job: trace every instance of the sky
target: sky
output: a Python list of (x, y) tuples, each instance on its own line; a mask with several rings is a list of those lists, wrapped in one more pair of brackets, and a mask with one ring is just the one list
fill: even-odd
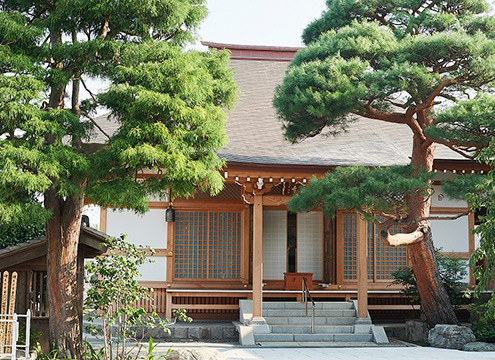
[(325, 7), (325, 0), (207, 0), (208, 16), (204, 21), (199, 31), (200, 40), (205, 41), (234, 44), (251, 45), (297, 46), (302, 46), (301, 35), (304, 28), (313, 20), (319, 17)]
[[(301, 36), (304, 29), (310, 22), (319, 17), (326, 7), (326, 0), (207, 0), (208, 15), (201, 25), (198, 31), (198, 42), (190, 48), (206, 51), (206, 47), (201, 46), (200, 41), (204, 41), (233, 44), (252, 45), (295, 46), (303, 46)], [(87, 79), (86, 83), (96, 92), (106, 89), (108, 84), (98, 79)], [(81, 98), (89, 98), (89, 94), (82, 90)], [(106, 110), (99, 110), (98, 115), (102, 114)]]

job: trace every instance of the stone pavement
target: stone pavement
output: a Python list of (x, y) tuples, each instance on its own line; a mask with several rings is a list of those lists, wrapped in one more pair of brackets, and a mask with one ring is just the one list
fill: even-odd
[(354, 360), (358, 359), (375, 360), (420, 360), (424, 359), (433, 360), (483, 360), (488, 359), (495, 360), (495, 352), (465, 352), (461, 351), (423, 347), (365, 347), (357, 348), (353, 347), (339, 348), (273, 348), (251, 347), (242, 347), (237, 345), (218, 343), (162, 343), (158, 344), (157, 350), (165, 352), (170, 347), (174, 348), (191, 347), (206, 347), (218, 350), (220, 352), (230, 360), (320, 360)]

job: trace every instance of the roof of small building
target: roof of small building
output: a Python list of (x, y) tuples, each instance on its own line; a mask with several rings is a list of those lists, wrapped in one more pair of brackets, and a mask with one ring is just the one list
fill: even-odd
[[(240, 90), (238, 102), (228, 116), (227, 125), (228, 144), (217, 153), (229, 162), (268, 164), (337, 166), (342, 165), (389, 166), (409, 164), (412, 150), (412, 132), (406, 125), (389, 123), (355, 116), (347, 131), (336, 136), (319, 135), (294, 144), (284, 139), (282, 125), (272, 104), (275, 88), (283, 79), (290, 61), (299, 48), (285, 47), (238, 45), (203, 42), (203, 45), (218, 49), (225, 48), (231, 50), (231, 66), (235, 72), (234, 78)], [(442, 145), (436, 145), (435, 159), (456, 160), (466, 159), (457, 153)], [(95, 119), (107, 133), (111, 134), (118, 129), (119, 124), (103, 115)], [(101, 132), (97, 132), (91, 141), (104, 142), (108, 140)]]
[[(47, 252), (47, 244), (45, 236), (31, 240), (12, 246), (6, 248), (0, 249), (0, 269), (3, 269), (23, 263), (45, 256)], [(92, 228), (82, 225), (80, 235), (79, 244), (85, 247), (85, 258), (91, 258), (106, 252), (106, 248), (101, 245), (105, 239), (110, 238), (107, 234)]]

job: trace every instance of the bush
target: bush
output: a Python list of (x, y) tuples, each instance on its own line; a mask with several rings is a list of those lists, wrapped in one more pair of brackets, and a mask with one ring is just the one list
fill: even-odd
[(23, 226), (10, 226), (0, 225), (0, 249), (7, 248), (5, 247), (13, 246), (26, 241), (38, 238), (45, 235), (45, 223), (36, 223)]
[(495, 326), (494, 303), (495, 299), (493, 293), (491, 297), (487, 298), (483, 294), (477, 302), (470, 305), (469, 310), (471, 314), (472, 325), (472, 329), (476, 336), (478, 340), (486, 342), (495, 343)]
[[(135, 306), (141, 300), (151, 301), (150, 290), (139, 285), (137, 279), (140, 275), (139, 270), (140, 266), (148, 262), (153, 262), (147, 256), (155, 252), (150, 248), (138, 247), (125, 241), (125, 234), (118, 238), (111, 238), (106, 240), (104, 245), (109, 249), (105, 255), (97, 257), (85, 266), (90, 275), (90, 285), (85, 302), (85, 313), (92, 314), (87, 317), (88, 322), (99, 318), (102, 323), (101, 329), (91, 325), (86, 328), (95, 336), (103, 336), (103, 350), (97, 353), (90, 348), (88, 353), (90, 358), (102, 357), (106, 360), (123, 359), (128, 359), (133, 350), (128, 348), (129, 343), (134, 340), (139, 354), (143, 346), (138, 339), (133, 339), (134, 333), (131, 328), (142, 327), (161, 327), (164, 331), (169, 332), (166, 326), (169, 322), (161, 320), (155, 312), (148, 312), (144, 309)], [(192, 321), (186, 314), (184, 310), (178, 310), (173, 313), (179, 320)], [(116, 325), (116, 335), (111, 331)], [(151, 341), (148, 347), (153, 347)]]
[[(464, 297), (464, 291), (468, 285), (461, 281), (467, 274), (467, 265), (461, 260), (448, 257), (439, 253), (438, 248), (436, 251), (436, 256), (439, 266), (440, 275), (449, 297), (452, 305), (457, 308), (461, 305)], [(400, 291), (406, 296), (407, 296), (412, 304), (418, 303), (420, 301), (420, 297), (416, 281), (412, 267), (403, 267), (392, 273), (394, 280), (393, 284), (399, 284), (404, 286), (404, 289)]]

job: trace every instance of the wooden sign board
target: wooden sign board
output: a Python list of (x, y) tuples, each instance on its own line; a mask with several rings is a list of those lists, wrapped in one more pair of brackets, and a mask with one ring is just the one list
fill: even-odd
[(11, 278), (6, 270), (2, 276), (2, 290), (1, 295), (0, 314), (4, 315), (0, 317), (0, 353), (11, 353), (11, 348), (5, 346), (11, 345), (13, 323), (6, 322), (1, 320), (11, 319), (11, 317), (5, 315), (13, 315), (15, 310), (17, 279), (18, 275), (17, 272), (13, 272)]

